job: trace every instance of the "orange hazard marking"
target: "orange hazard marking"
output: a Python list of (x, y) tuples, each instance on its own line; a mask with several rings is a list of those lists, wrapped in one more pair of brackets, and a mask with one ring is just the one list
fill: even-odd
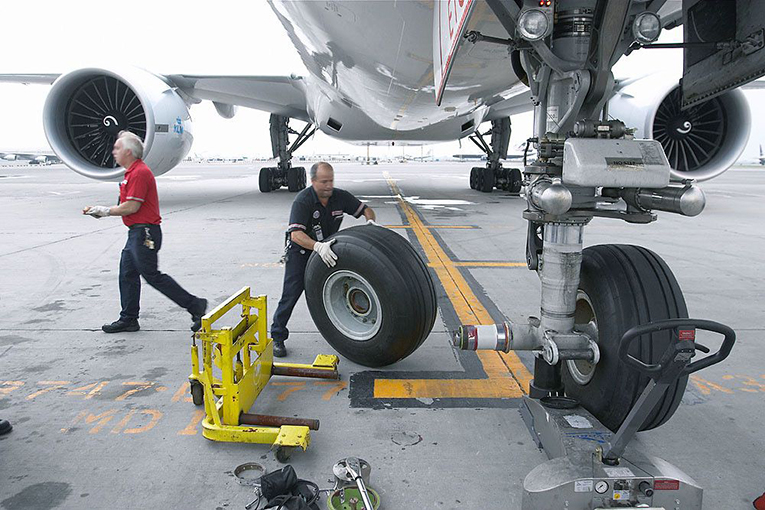
[(198, 430), (199, 423), (203, 420), (205, 416), (205, 412), (201, 410), (196, 410), (189, 424), (183, 430), (179, 431), (177, 435), (196, 435)]
[[(374, 398), (518, 398), (527, 393), (532, 376), (514, 352), (506, 353), (488, 351), (476, 351), (487, 375), (487, 379), (375, 379)], [(489, 313), (476, 296), (458, 268), (458, 264), (452, 261), (430, 231), (423, 223), (416, 211), (404, 200), (395, 182), (386, 172), (388, 183), (425, 253), (429, 267), (433, 268), (462, 324), (493, 324), (494, 322)]]

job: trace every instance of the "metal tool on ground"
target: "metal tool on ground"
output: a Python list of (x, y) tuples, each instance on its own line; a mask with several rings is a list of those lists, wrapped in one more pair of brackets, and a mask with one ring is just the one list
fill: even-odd
[(380, 495), (369, 486), (371, 475), (371, 467), (369, 463), (362, 459), (355, 457), (348, 457), (337, 462), (333, 467), (333, 472), (335, 479), (335, 490), (328, 496), (327, 505), (330, 510), (376, 510), (380, 505)]
[[(319, 430), (319, 420), (275, 416), (246, 413), (274, 375), (331, 379), (340, 379), (337, 369), (339, 358), (333, 355), (318, 355), (312, 364), (274, 363), (272, 339), (267, 337), (267, 319), (266, 296), (250, 297), (250, 287), (244, 287), (202, 318), (202, 327), (193, 337), (191, 352), (193, 373), (189, 376), (192, 399), (196, 405), (204, 405), (203, 437), (217, 441), (271, 444), (278, 461), (286, 462), (296, 448), (306, 449), (310, 443), (310, 430)], [(214, 324), (236, 306), (241, 306), (241, 320), (233, 327), (213, 328)], [(200, 359), (198, 342), (202, 343), (202, 354)]]
[[(546, 397), (539, 400), (525, 397), (521, 405), (521, 413), (537, 445), (546, 452), (550, 460), (534, 468), (524, 479), (523, 510), (547, 510), (553, 508), (576, 510), (607, 508), (677, 508), (701, 510), (702, 488), (688, 475), (662, 459), (646, 456), (635, 448), (629, 448), (629, 442), (655, 409), (656, 404), (678, 379), (722, 361), (729, 355), (735, 341), (735, 332), (729, 327), (712, 321), (689, 319), (670, 319), (635, 327), (623, 334), (618, 352), (619, 358), (628, 366), (651, 379), (615, 435), (572, 398), (557, 396)], [(635, 358), (631, 346), (640, 336), (671, 329), (673, 340), (657, 363), (647, 364)], [(709, 353), (709, 349), (695, 342), (697, 328), (725, 335), (722, 345), (716, 353), (691, 362), (697, 351)]]

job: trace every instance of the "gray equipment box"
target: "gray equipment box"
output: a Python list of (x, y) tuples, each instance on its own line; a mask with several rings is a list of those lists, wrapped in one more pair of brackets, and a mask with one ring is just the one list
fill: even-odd
[(670, 175), (670, 166), (660, 143), (654, 140), (603, 139), (583, 138), (569, 138), (564, 145), (562, 184), (588, 187), (641, 188), (659, 189), (669, 185)]

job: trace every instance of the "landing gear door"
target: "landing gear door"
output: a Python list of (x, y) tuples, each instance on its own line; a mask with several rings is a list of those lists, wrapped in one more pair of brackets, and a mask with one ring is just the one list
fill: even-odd
[[(684, 41), (692, 46), (684, 48), (684, 71), (682, 85), (684, 109), (754, 80), (765, 75), (765, 0), (683, 0)], [(714, 43), (704, 45), (698, 43)]]
[(459, 46), (463, 39), (463, 34), (476, 0), (439, 0), (434, 3), (433, 38), (434, 81), (436, 96), (436, 104), (440, 106), (449, 73), (453, 64), (455, 55)]

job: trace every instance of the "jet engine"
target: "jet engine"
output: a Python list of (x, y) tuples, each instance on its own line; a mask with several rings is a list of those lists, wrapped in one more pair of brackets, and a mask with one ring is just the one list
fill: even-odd
[(115, 180), (123, 176), (123, 170), (117, 166), (111, 153), (118, 134), (121, 130), (129, 130), (144, 139), (144, 160), (156, 175), (161, 175), (176, 166), (189, 152), (193, 140), (191, 119), (187, 105), (177, 92), (160, 77), (138, 68), (125, 68), (117, 70), (105, 68), (87, 68), (73, 71), (59, 77), (53, 85), (44, 105), (44, 129), (50, 146), (67, 166), (84, 176), (101, 180)]
[(720, 175), (735, 163), (745, 149), (751, 129), (751, 116), (748, 103), (740, 89), (733, 90), (685, 110), (681, 109), (681, 89), (677, 80), (668, 76), (652, 75), (624, 84), (619, 84), (615, 93), (609, 103), (609, 116), (624, 121), (628, 127), (637, 129), (636, 138), (654, 138), (662, 144), (672, 169), (673, 177), (684, 179), (707, 180)]

